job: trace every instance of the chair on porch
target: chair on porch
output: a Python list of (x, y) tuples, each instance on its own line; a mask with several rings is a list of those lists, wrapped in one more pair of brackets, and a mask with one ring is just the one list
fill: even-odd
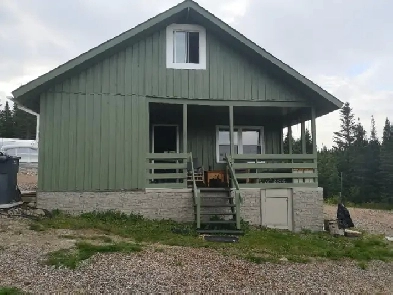
[(191, 164), (190, 160), (187, 164), (188, 178), (187, 176), (188, 182), (188, 183), (192, 183), (192, 165), (194, 168), (194, 172), (195, 180), (197, 184), (204, 185), (204, 171), (203, 167), (199, 161), (198, 158), (193, 158)]

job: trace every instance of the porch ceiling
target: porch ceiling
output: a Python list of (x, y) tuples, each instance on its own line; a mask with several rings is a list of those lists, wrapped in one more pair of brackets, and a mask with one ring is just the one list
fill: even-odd
[[(292, 121), (292, 119), (302, 112), (310, 112), (310, 108), (290, 107), (286, 108), (278, 107), (264, 107), (254, 106), (238, 107), (234, 106), (234, 121), (235, 125), (258, 125), (262, 124), (267, 125), (285, 125)], [(189, 120), (197, 119), (205, 122), (207, 121), (222, 122), (222, 124), (229, 124), (229, 110), (228, 106), (219, 106), (191, 105), (189, 103), (187, 112)], [(151, 122), (155, 123), (176, 124), (181, 124), (183, 115), (182, 110), (182, 105), (178, 104), (150, 103), (150, 114)]]

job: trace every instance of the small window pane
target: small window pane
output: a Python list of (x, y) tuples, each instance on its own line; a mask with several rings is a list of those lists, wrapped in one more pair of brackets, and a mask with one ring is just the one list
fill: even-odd
[(188, 62), (198, 64), (199, 62), (199, 32), (189, 32), (188, 35)]
[[(230, 145), (219, 145), (219, 161), (224, 161), (224, 158), (226, 154), (230, 154)], [(238, 154), (238, 146), (236, 145), (234, 146), (235, 154)]]
[(243, 153), (244, 154), (260, 154), (261, 152), (260, 137), (260, 131), (258, 130), (243, 130), (242, 133)]
[(186, 48), (187, 33), (183, 31), (175, 31), (174, 34), (174, 62), (177, 63), (185, 63), (186, 61), (186, 56), (187, 52), (186, 51), (187, 46)]
[[(230, 145), (230, 132), (225, 130), (219, 130), (219, 144)], [(234, 144), (237, 145), (238, 143), (238, 133), (236, 129), (234, 132)]]

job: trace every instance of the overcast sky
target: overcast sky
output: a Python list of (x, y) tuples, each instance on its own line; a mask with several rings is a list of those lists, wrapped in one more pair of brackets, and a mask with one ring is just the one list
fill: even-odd
[[(368, 132), (371, 115), (375, 116), (379, 137), (387, 115), (393, 120), (393, 1), (388, 0), (210, 0), (197, 0), (199, 4), (226, 22), (265, 49), (343, 101), (349, 101)], [(129, 29), (178, 3), (180, 0), (73, 0), (61, 1), (39, 0), (0, 0), (0, 99), (4, 102), (5, 96), (18, 87), (74, 57)], [(339, 129), (338, 110), (336, 112), (317, 120), (318, 146), (332, 144), (333, 131)]]

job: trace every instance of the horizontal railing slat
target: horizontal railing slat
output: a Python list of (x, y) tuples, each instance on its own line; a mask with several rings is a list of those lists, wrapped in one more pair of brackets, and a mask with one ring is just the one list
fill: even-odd
[(316, 169), (317, 167), (317, 163), (235, 163), (234, 162), (233, 167), (235, 170), (242, 169)]
[(271, 188), (276, 189), (283, 188), (310, 187), (317, 187), (317, 183), (247, 183), (245, 184), (239, 184), (240, 188), (254, 188), (269, 189)]
[(147, 175), (147, 179), (186, 179), (187, 177), (187, 173), (148, 173)]
[(276, 178), (274, 179), (281, 178), (316, 178), (318, 174), (314, 173), (237, 173), (236, 176), (239, 179), (263, 179)]
[(187, 167), (187, 163), (148, 163), (147, 165), (147, 169), (186, 169)]
[(316, 159), (316, 155), (310, 154), (236, 154), (231, 157), (235, 160), (311, 160)]
[(159, 189), (168, 188), (172, 189), (181, 188), (186, 188), (187, 186), (187, 184), (185, 183), (150, 183), (145, 186), (148, 188), (152, 188)]
[(189, 155), (188, 153), (150, 153), (148, 154), (147, 154), (146, 158), (151, 160), (164, 159), (175, 159), (173, 160), (180, 159), (187, 159)]

